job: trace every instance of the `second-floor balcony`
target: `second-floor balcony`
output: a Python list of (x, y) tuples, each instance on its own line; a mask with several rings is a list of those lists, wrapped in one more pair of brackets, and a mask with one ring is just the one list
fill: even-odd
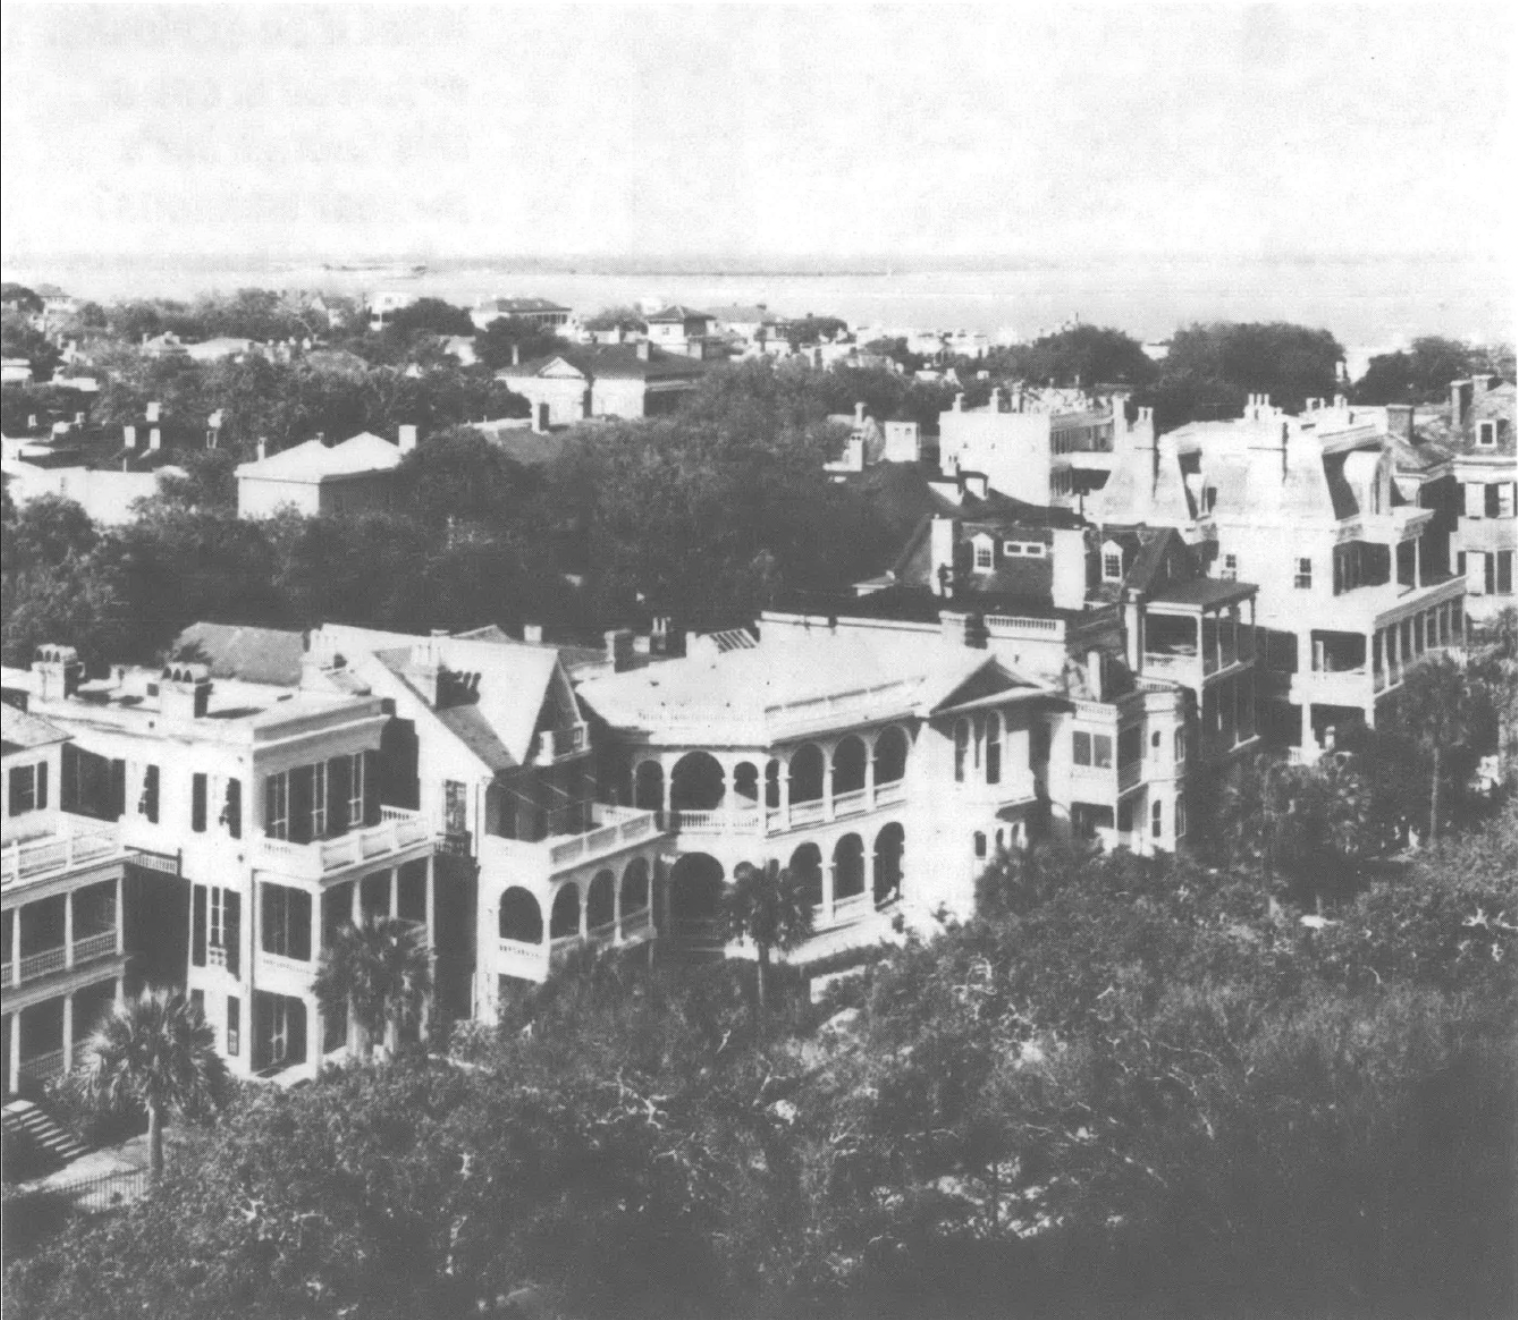
[(60, 814), (54, 817), (47, 831), (24, 838), (7, 840), (0, 849), (0, 889), (9, 890), (16, 885), (33, 883), (55, 878), (74, 870), (98, 865), (127, 855), (118, 828), (112, 823)]
[(405, 854), (424, 851), (432, 845), (432, 835), (419, 812), (385, 805), (379, 823), (350, 830), (336, 837), (300, 842), (259, 834), (254, 841), (255, 866), (294, 878), (308, 880), (326, 880), (371, 864), (394, 864)]
[(556, 874), (612, 855), (655, 838), (666, 828), (658, 813), (594, 802), (590, 807), (590, 828), (579, 832), (551, 835), (536, 841), (511, 839), (488, 833), (481, 838), (480, 864), (482, 868), (505, 867), (524, 880), (535, 878), (545, 881)]
[(117, 932), (113, 929), (90, 934), (74, 939), (71, 944), (59, 944), (25, 953), (16, 961), (8, 957), (0, 967), (0, 988), (13, 989), (40, 979), (116, 956), (119, 946)]

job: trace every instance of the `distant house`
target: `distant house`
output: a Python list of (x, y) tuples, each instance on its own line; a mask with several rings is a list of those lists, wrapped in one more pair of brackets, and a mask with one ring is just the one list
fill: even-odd
[(399, 446), (367, 431), (331, 447), (318, 438), (237, 468), (239, 517), (267, 518), (288, 505), (308, 516), (382, 508), (390, 503), (395, 471), (405, 453), (416, 446), (416, 427), (402, 427)]
[(410, 306), (418, 301), (419, 295), (408, 291), (379, 291), (369, 295), (367, 303), (370, 328), (374, 330), (382, 329), (393, 317), (396, 312)]
[(29, 360), (25, 358), (0, 358), (0, 384), (23, 384), (32, 383), (33, 371)]
[(774, 339), (783, 339), (787, 319), (769, 310), (765, 304), (737, 305), (717, 308), (710, 314), (716, 331), (737, 336), (751, 343), (757, 343)]
[(136, 501), (156, 496), (163, 476), (185, 476), (184, 469), (167, 464), (145, 471), (94, 469), (78, 466), (39, 466), (22, 459), (4, 460), (5, 489), (19, 508), (37, 497), (49, 495), (68, 499), (80, 505), (95, 523), (110, 526), (125, 524), (136, 519)]
[(464, 366), (474, 365), (478, 360), (473, 337), (465, 335), (444, 336), (440, 341), (441, 350)]
[(570, 309), (542, 298), (498, 298), (480, 302), (470, 313), (471, 319), (478, 330), (483, 331), (495, 321), (508, 318), (526, 321), (545, 329), (556, 329), (567, 324), (571, 313)]
[(573, 347), (551, 356), (514, 363), (497, 372), (496, 377), (532, 403), (534, 428), (541, 430), (554, 426), (570, 425), (595, 417), (634, 419), (670, 413), (694, 387), (706, 369), (702, 360), (663, 351), (645, 341), (637, 344)]
[(228, 360), (239, 361), (251, 355), (263, 353), (264, 347), (260, 342), (251, 339), (222, 336), (201, 342), (183, 345), (183, 351), (192, 361), (204, 363)]
[(648, 338), (655, 345), (686, 352), (691, 342), (705, 340), (713, 333), (714, 318), (711, 314), (680, 305), (672, 305), (649, 314), (646, 318)]

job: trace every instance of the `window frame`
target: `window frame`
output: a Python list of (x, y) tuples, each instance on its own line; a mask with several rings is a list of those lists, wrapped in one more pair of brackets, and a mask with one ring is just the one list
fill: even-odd
[(280, 771), (265, 776), (264, 833), (268, 838), (282, 840), (289, 837), (289, 780), (287, 771)]
[(1301, 590), (1311, 590), (1313, 586), (1313, 558), (1298, 556), (1296, 560), (1294, 571), (1294, 589)]

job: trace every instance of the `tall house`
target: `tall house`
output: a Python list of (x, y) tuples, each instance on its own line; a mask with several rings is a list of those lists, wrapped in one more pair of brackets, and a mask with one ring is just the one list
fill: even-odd
[[(582, 945), (632, 945), (652, 938), (651, 902), (664, 836), (656, 814), (597, 800), (596, 751), (558, 648), (515, 642), (492, 629), (490, 640), (436, 634), (423, 637), (328, 624), (310, 634), (302, 689), (359, 692), (379, 701), (389, 717), (381, 743), (378, 792), (387, 806), (418, 814), (429, 835), (438, 838), (438, 922), (439, 994), (450, 1013), (494, 1021), (502, 995), (514, 981), (541, 981), (571, 950)], [(631, 660), (631, 633), (618, 633), (607, 642), (614, 666)]]
[(1465, 578), (1468, 608), (1473, 618), (1486, 619), (1514, 602), (1514, 555), (1518, 545), (1518, 445), (1515, 441), (1515, 388), (1513, 383), (1482, 375), (1452, 384), (1449, 424), (1444, 443), (1452, 452), (1453, 475), (1461, 490), (1456, 525), (1449, 544), (1453, 567)]
[(765, 615), (757, 642), (750, 634), (708, 642), (679, 660), (582, 682), (579, 695), (609, 744), (604, 792), (656, 813), (667, 832), (668, 880), (656, 893), (654, 918), (662, 937), (687, 948), (721, 950), (717, 905), (740, 864), (778, 863), (803, 877), (815, 907), (815, 934), (793, 958), (804, 963), (889, 936), (895, 926), (924, 922), (942, 908), (966, 914), (974, 904), (974, 881), (998, 839), (1005, 847), (1041, 828), (1040, 788), (1046, 712), (1063, 704), (1051, 687), (1020, 677), (986, 650), (965, 647), (961, 623), (915, 629), (847, 628), (797, 616)]
[(1122, 421), (1127, 400), (1121, 394), (1102, 402), (1076, 389), (1029, 390), (1018, 387), (1007, 397), (997, 388), (984, 408), (964, 408), (962, 395), (956, 396), (954, 408), (939, 415), (940, 459), (945, 475), (973, 472), (984, 475), (993, 491), (1033, 504), (1080, 509), (1087, 495), (1103, 486), (1112, 465), (1115, 427)]
[(1403, 502), (1393, 480), (1394, 459), (1382, 410), (1358, 410), (1342, 403), (1289, 418), (1265, 396), (1253, 396), (1242, 420), (1190, 424), (1153, 442), (1130, 434), (1120, 446), (1112, 479), (1091, 513), (1101, 524), (1169, 525), (1203, 550), (1213, 578), (1259, 585), (1261, 732), (1313, 759), (1329, 739), (1331, 730), (1355, 719), (1374, 725), (1378, 704), (1401, 683), (1408, 668), (1432, 649), (1453, 644), (1464, 635), (1465, 580), (1431, 567), (1422, 547), (1435, 511)]
[[(4, 918), (0, 941), (0, 984), (3, 988), (3, 1045), (0, 1056), (6, 1094), (40, 1085), (70, 1070), (83, 1038), (123, 994), (127, 965), (122, 919), (127, 852), (117, 826), (62, 807), (63, 753), (70, 735), (52, 721), (0, 704), (0, 775), (4, 782), (3, 842), (0, 846), (0, 908)], [(76, 681), (78, 664), (70, 651), (55, 653), (54, 663)]]
[(234, 1074), (308, 1078), (323, 1058), (342, 1056), (350, 1042), (346, 1014), (322, 1017), (313, 989), (320, 958), (340, 925), (372, 913), (412, 922), (419, 942), (434, 944), (433, 838), (414, 811), (381, 806), (378, 758), (386, 716), (377, 697), (301, 691), (234, 680), (212, 680), (204, 663), (170, 663), (159, 671), (116, 668), (109, 679), (82, 683), (69, 648), (44, 648), (33, 668), (29, 712), (71, 735), (59, 756), (59, 801), (64, 810), (102, 822), (133, 856), (167, 859), (162, 869), (129, 900), (128, 927), (136, 974), (147, 983), (186, 985)]

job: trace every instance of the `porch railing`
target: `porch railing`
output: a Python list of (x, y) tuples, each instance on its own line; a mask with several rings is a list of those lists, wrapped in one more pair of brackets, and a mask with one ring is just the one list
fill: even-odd
[(118, 834), (113, 827), (107, 826), (97, 830), (81, 829), (77, 832), (45, 835), (37, 838), (11, 841), (0, 847), (0, 888), (7, 888), (18, 882), (108, 859), (124, 853)]
[(47, 1081), (62, 1075), (64, 1067), (64, 1051), (61, 1049), (20, 1060), (19, 1075), (21, 1081), (37, 1083)]

